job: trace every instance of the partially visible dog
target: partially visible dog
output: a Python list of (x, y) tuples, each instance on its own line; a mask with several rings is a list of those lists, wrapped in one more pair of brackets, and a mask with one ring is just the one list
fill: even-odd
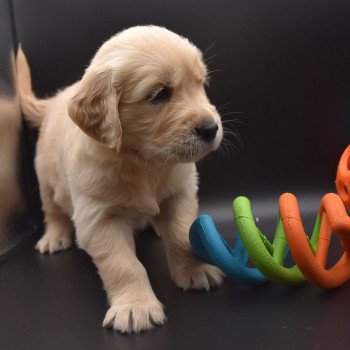
[[(0, 251), (8, 250), (11, 243), (14, 233), (11, 227), (11, 221), (14, 217), (18, 217), (24, 210), (23, 197), (20, 186), (19, 177), (19, 154), (21, 126), (21, 113), (19, 99), (16, 93), (12, 96), (0, 91), (0, 181)], [(13, 52), (11, 55), (11, 61), (14, 73), (15, 62)]]
[(197, 215), (197, 175), (195, 162), (219, 146), (222, 138), (222, 127), (219, 114), (207, 98), (204, 87), (207, 77), (207, 71), (200, 51), (186, 39), (164, 28), (155, 26), (139, 26), (122, 31), (103, 44), (96, 54), (81, 80), (49, 99), (39, 101), (32, 92), (29, 69), (24, 54), (19, 50), (17, 59), (22, 110), (27, 119), (41, 128), (37, 147), (36, 166), (46, 225), (45, 233), (36, 246), (41, 253), (51, 253), (68, 248), (71, 244), (74, 223), (78, 245), (90, 255), (97, 266), (108, 296), (110, 307), (102, 324), (124, 332), (147, 330), (165, 320), (162, 304), (158, 301), (152, 289), (145, 269), (136, 256), (133, 234), (135, 229), (143, 227), (150, 222), (164, 240), (171, 277), (178, 287), (184, 288), (207, 289), (222, 282), (222, 272), (215, 267), (197, 260), (191, 251), (188, 237), (189, 227)]

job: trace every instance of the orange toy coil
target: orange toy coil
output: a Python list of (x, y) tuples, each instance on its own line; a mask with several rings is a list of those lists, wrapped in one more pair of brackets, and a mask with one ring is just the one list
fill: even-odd
[[(339, 286), (350, 278), (350, 219), (340, 197), (336, 194), (330, 193), (324, 196), (321, 203), (318, 220), (320, 220), (320, 225), (316, 252), (314, 252), (306, 234), (303, 226), (296, 197), (289, 193), (285, 193), (280, 198), (280, 213), (285, 233), (291, 252), (296, 263), (303, 274), (311, 283), (323, 288), (333, 288)], [(345, 250), (344, 254), (334, 266), (329, 269), (326, 269), (327, 256), (332, 233), (338, 235)]]
[(346, 206), (350, 209), (350, 144), (345, 150), (341, 157), (338, 167), (336, 181), (336, 186), (338, 193), (344, 202)]

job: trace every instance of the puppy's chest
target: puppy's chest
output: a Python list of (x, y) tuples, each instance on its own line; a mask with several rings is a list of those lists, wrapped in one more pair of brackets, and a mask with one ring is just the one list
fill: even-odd
[(147, 172), (135, 177), (134, 181), (127, 182), (123, 185), (128, 193), (130, 200), (123, 203), (125, 206), (147, 216), (151, 216), (152, 217), (158, 215), (160, 211), (159, 206), (162, 201), (174, 192), (174, 187), (172, 183), (171, 174), (151, 172)]
[(104, 174), (102, 181), (100, 182), (103, 189), (100, 193), (104, 195), (106, 201), (110, 203), (115, 207), (115, 211), (136, 220), (141, 217), (153, 217), (159, 214), (160, 211), (159, 206), (161, 202), (175, 192), (176, 188), (172, 171), (162, 169), (158, 171), (156, 170), (152, 171), (134, 166), (130, 166), (117, 169), (115, 173)]

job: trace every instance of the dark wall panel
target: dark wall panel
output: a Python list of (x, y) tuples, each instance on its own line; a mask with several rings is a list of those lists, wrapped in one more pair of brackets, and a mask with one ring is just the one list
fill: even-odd
[(28, 55), (33, 72), (34, 87), (40, 96), (53, 93), (57, 88), (70, 84), (79, 78), (95, 51), (104, 40), (121, 29), (138, 24), (154, 24), (163, 25), (189, 38), (204, 51), (215, 42), (206, 55), (209, 60), (209, 69), (213, 71), (209, 95), (218, 108), (222, 105), (223, 120), (238, 119), (226, 125), (228, 129), (239, 132), (241, 143), (233, 135), (227, 134), (228, 142), (234, 144), (211, 156), (200, 164), (202, 198), (228, 194), (268, 192), (278, 194), (283, 191), (297, 191), (301, 189), (323, 188), (332, 189), (338, 157), (349, 141), (350, 125), (350, 84), (350, 41), (350, 4), (346, 1), (248, 1), (244, 0), (200, 1), (157, 1), (151, 0), (117, 1), (107, 0), (77, 1), (14, 0), (19, 39)]

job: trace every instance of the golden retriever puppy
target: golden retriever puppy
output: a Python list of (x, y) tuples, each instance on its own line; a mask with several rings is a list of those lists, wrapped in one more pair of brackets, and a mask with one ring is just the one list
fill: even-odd
[(29, 69), (23, 53), (19, 51), (17, 59), (22, 110), (28, 120), (41, 128), (37, 146), (36, 167), (46, 225), (45, 233), (36, 246), (41, 253), (52, 253), (70, 247), (74, 223), (78, 245), (90, 255), (97, 266), (110, 302), (103, 324), (123, 332), (137, 332), (165, 322), (163, 307), (154, 294), (145, 269), (135, 255), (134, 230), (151, 223), (164, 241), (171, 277), (179, 288), (207, 289), (222, 282), (222, 272), (215, 267), (200, 261), (191, 253), (188, 234), (190, 225), (197, 216), (197, 175), (195, 162), (219, 146), (222, 138), (222, 127), (219, 114), (207, 98), (204, 87), (207, 77), (207, 71), (200, 51), (186, 39), (164, 28), (155, 26), (138, 26), (123, 31), (111, 38), (100, 47), (81, 80), (47, 100), (38, 100), (32, 92)]

